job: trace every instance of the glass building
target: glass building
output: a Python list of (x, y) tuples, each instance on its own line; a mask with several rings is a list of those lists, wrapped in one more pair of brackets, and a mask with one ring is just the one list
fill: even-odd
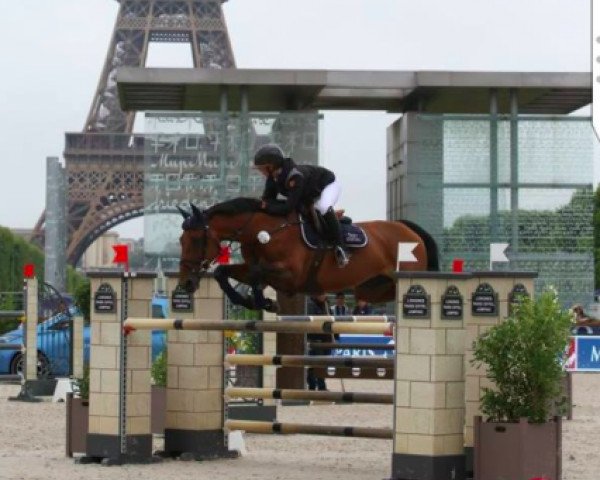
[(409, 112), (388, 128), (388, 218), (413, 220), (430, 232), (438, 242), (442, 270), (450, 270), (453, 258), (464, 259), (466, 271), (488, 270), (490, 243), (508, 243), (508, 263), (493, 263), (493, 270), (522, 270), (538, 272), (536, 291), (551, 285), (557, 289), (563, 304), (591, 302), (594, 286), (593, 227), (594, 159), (597, 154), (597, 141), (589, 118), (562, 116), (504, 115), (448, 115)]
[(146, 255), (155, 258), (161, 258), (163, 269), (178, 268), (179, 254), (179, 237), (181, 233), (181, 216), (176, 210), (177, 205), (188, 210), (191, 203), (202, 210), (227, 199), (243, 196), (256, 197), (262, 195), (265, 179), (252, 166), (253, 154), (258, 147), (267, 143), (276, 143), (281, 146), (285, 153), (299, 163), (319, 164), (319, 113), (312, 112), (227, 114), (190, 112), (162, 113), (146, 113), (145, 122), (144, 173), (144, 250)]

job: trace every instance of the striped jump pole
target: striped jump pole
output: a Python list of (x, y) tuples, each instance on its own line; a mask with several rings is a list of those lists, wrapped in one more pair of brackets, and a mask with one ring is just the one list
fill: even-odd
[(135, 330), (185, 330), (222, 331), (226, 330), (237, 331), (261, 332), (296, 333), (382, 334), (392, 334), (394, 323), (333, 322), (326, 320), (299, 322), (274, 322), (225, 320), (221, 321), (194, 319), (164, 319), (142, 318), (128, 318), (124, 323), (125, 334)]
[(281, 316), (277, 316), (277, 321), (324, 321), (347, 322), (378, 323), (396, 323), (396, 316), (380, 315), (345, 315), (341, 316), (323, 315), (283, 315)]
[(244, 388), (230, 387), (225, 389), (225, 396), (231, 398), (252, 398), (273, 399), (296, 400), (305, 400), (326, 401), (346, 403), (393, 404), (393, 394), (362, 393), (346, 392), (338, 392), (284, 389), (252, 388)]
[(307, 345), (308, 347), (316, 350), (321, 349), (363, 349), (392, 351), (396, 349), (394, 344), (384, 344), (362, 343), (348, 343), (326, 342), (309, 342)]
[(230, 354), (225, 356), (225, 362), (231, 365), (249, 365), (258, 366), (271, 365), (297, 367), (311, 366), (334, 367), (375, 368), (394, 369), (394, 359), (365, 357), (342, 357), (320, 356), (284, 355), (236, 354)]
[(248, 433), (269, 434), (306, 434), (330, 436), (356, 437), (382, 439), (392, 439), (393, 434), (392, 429), (380, 428), (336, 426), (302, 424), (256, 421), (234, 420), (227, 420), (224, 427), (228, 430), (242, 430)]

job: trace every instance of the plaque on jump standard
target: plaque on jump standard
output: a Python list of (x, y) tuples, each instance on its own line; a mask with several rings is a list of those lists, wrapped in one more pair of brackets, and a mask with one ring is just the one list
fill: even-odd
[(404, 318), (429, 319), (430, 317), (430, 297), (421, 285), (411, 285), (407, 293), (403, 295), (402, 305)]
[(515, 306), (521, 303), (524, 297), (530, 298), (529, 293), (526, 288), (522, 283), (516, 283), (508, 295), (508, 301), (509, 315), (513, 313), (513, 310)]
[(110, 285), (106, 283), (104, 283), (99, 286), (97, 290), (94, 294), (94, 309), (95, 313), (114, 313), (116, 310), (116, 296), (114, 291)]
[(481, 283), (472, 294), (472, 316), (498, 316), (498, 295), (488, 283)]
[(463, 317), (463, 297), (458, 289), (455, 285), (448, 286), (441, 299), (441, 318), (445, 320), (461, 320)]
[(184, 290), (179, 284), (173, 291), (171, 295), (171, 311), (176, 312), (193, 312), (193, 295)]

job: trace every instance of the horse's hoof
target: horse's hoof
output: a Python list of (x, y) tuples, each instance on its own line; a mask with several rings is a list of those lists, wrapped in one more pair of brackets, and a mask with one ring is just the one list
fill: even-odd
[(275, 313), (277, 313), (279, 310), (277, 302), (270, 299), (265, 299), (264, 310), (268, 312)]

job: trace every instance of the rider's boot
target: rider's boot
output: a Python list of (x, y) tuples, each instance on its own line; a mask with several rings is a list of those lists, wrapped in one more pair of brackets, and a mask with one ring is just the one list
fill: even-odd
[(328, 236), (331, 242), (335, 245), (334, 252), (338, 267), (343, 268), (348, 264), (349, 260), (348, 254), (345, 250), (345, 244), (340, 223), (332, 207), (331, 206), (323, 216), (327, 230)]

